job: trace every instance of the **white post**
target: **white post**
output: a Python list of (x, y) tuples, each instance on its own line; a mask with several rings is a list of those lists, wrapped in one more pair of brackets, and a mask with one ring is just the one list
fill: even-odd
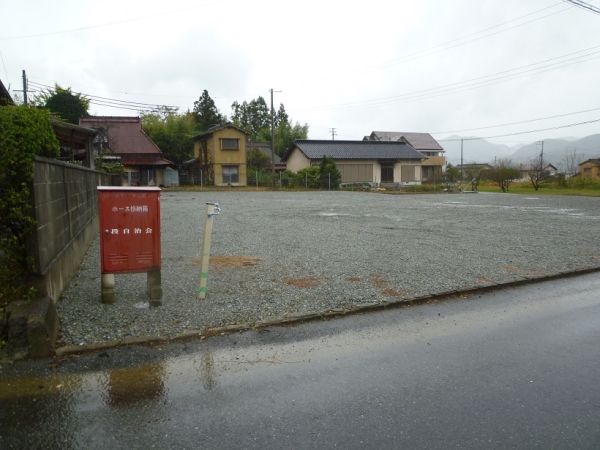
[(330, 192), (331, 188), (331, 175), (329, 172), (328, 176), (329, 174), (329, 189), (328, 189)]
[(204, 299), (206, 296), (210, 251), (211, 238), (212, 232), (213, 217), (215, 214), (215, 206), (218, 210), (218, 204), (214, 203), (206, 203), (206, 214), (205, 219), (202, 252), (200, 263), (200, 271), (198, 284), (197, 299)]

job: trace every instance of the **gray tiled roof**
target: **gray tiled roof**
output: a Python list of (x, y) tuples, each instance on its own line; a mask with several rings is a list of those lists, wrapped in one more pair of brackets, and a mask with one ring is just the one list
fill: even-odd
[(296, 146), (308, 159), (320, 159), (324, 156), (329, 156), (335, 159), (368, 159), (387, 160), (410, 159), (417, 159), (422, 160), (426, 158), (409, 145), (403, 142), (357, 141), (311, 140), (295, 140), (281, 160), (285, 162), (293, 150)]
[(393, 132), (373, 131), (369, 137), (370, 138), (374, 138), (380, 141), (397, 141), (403, 138), (417, 150), (433, 150), (442, 151), (444, 150), (438, 142), (428, 133), (406, 132)]
[(227, 123), (215, 125), (210, 128), (207, 130), (195, 136), (194, 135), (194, 139), (201, 138), (212, 134), (216, 131), (227, 127), (232, 127), (237, 129), (248, 135), (249, 133), (244, 130), (241, 128), (235, 125), (231, 122), (227, 122)]

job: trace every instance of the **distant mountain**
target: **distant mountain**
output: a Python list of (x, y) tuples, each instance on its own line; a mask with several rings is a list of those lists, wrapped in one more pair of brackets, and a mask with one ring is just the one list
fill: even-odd
[[(453, 165), (460, 164), (461, 160), (460, 139), (464, 139), (463, 144), (463, 163), (469, 163), (473, 162), (494, 164), (494, 159), (509, 158), (516, 164), (526, 164), (541, 154), (542, 148), (541, 142), (524, 145), (520, 144), (511, 147), (501, 144), (496, 144), (483, 140), (469, 140), (469, 137), (455, 135), (438, 141), (446, 151), (447, 161)], [(592, 158), (600, 158), (600, 133), (582, 138), (545, 139), (543, 150), (544, 161), (552, 164), (560, 169), (565, 163), (567, 152), (579, 162)]]
[(437, 140), (446, 151), (445, 155), (448, 162), (454, 165), (461, 163), (461, 138), (464, 139), (463, 144), (463, 161), (465, 164), (470, 163), (493, 163), (495, 158), (505, 158), (514, 153), (515, 149), (502, 144), (494, 144), (484, 140), (478, 139), (469, 141), (469, 137), (453, 135), (442, 140)]
[(543, 157), (544, 161), (550, 163), (559, 168), (564, 165), (567, 155), (576, 155), (576, 159), (582, 161), (587, 159), (600, 157), (600, 134), (597, 134), (574, 140), (560, 139), (548, 139), (523, 146), (513, 153), (510, 157), (514, 163), (521, 164), (525, 164), (540, 155), (542, 151), (542, 146), (541, 142), (543, 142)]

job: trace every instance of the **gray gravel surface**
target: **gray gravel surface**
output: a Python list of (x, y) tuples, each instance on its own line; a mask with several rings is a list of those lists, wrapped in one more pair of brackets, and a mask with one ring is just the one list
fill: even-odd
[[(161, 194), (162, 238), (162, 275), (163, 297), (161, 306), (140, 308), (147, 305), (146, 274), (116, 275), (116, 304), (102, 304), (100, 297), (100, 260), (99, 239), (94, 241), (79, 271), (57, 304), (61, 325), (61, 345), (80, 345), (140, 336), (164, 336), (234, 324), (253, 324), (258, 321), (304, 313), (318, 313), (454, 290), (458, 290), (600, 266), (600, 211), (598, 198), (555, 196), (530, 197), (497, 193), (417, 195), (386, 195), (350, 192), (173, 192), (164, 190)], [(207, 299), (198, 301), (196, 294), (206, 202), (219, 202), (223, 213), (214, 219)]]

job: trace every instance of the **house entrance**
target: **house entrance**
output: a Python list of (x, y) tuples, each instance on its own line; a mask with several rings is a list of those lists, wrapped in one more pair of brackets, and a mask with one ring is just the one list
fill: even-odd
[(394, 181), (394, 168), (393, 164), (382, 164), (381, 167), (381, 183), (393, 183)]

